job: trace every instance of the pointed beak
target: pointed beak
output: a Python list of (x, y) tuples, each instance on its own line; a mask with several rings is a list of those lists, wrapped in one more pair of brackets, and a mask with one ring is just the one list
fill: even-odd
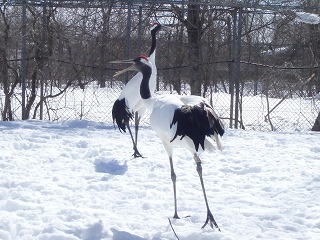
[(128, 60), (119, 60), (111, 61), (110, 63), (114, 64), (112, 63), (116, 64), (120, 64), (124, 63), (124, 64), (128, 63), (132, 63), (131, 64), (135, 62), (131, 59)]
[(132, 64), (132, 65), (122, 70), (116, 72), (113, 76), (115, 77), (120, 75), (126, 72), (134, 70), (135, 71), (136, 69), (134, 63), (134, 61), (132, 60), (115, 60), (117, 61), (113, 61), (109, 63), (116, 64)]

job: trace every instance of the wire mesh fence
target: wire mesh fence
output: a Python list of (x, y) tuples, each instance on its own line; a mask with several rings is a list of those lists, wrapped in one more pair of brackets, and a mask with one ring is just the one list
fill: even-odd
[[(250, 95), (242, 96), (241, 101), (241, 112), (240, 116), (241, 122), (241, 127), (247, 130), (278, 131), (306, 131), (310, 130), (320, 110), (320, 98), (314, 97), (275, 98), (268, 98), (262, 94), (258, 94), (254, 96)], [(92, 121), (103, 122), (109, 124), (113, 123), (111, 112), (114, 101), (118, 98), (124, 83), (117, 82), (113, 87), (108, 87), (102, 88), (97, 84), (94, 83), (87, 85), (85, 89), (75, 88), (67, 91), (59, 97), (46, 101), (43, 119), (53, 121), (62, 121), (79, 119)], [(227, 128), (230, 122), (230, 94), (222, 92), (214, 92), (206, 94), (206, 97), (211, 103), (215, 110), (221, 118)], [(14, 119), (21, 119), (21, 95), (17, 94), (13, 98)], [(176, 92), (166, 88), (162, 88), (155, 94), (165, 94), (172, 93), (176, 94)], [(141, 123), (145, 125), (149, 125), (149, 116), (146, 112), (142, 119)], [(188, 89), (183, 92), (188, 93)]]
[[(125, 83), (131, 76), (114, 79), (112, 76), (116, 70), (109, 62), (118, 59), (132, 58), (141, 53), (147, 53), (150, 46), (150, 23), (155, 21), (170, 25), (173, 31), (158, 33), (157, 53), (158, 81), (157, 94), (169, 93), (190, 94), (195, 92), (207, 98), (227, 126), (258, 130), (289, 131), (310, 130), (320, 110), (320, 77), (319, 64), (320, 54), (318, 40), (320, 36), (320, 24), (307, 24), (296, 20), (295, 12), (275, 11), (273, 7), (261, 4), (259, 8), (246, 7), (246, 5), (232, 5), (233, 0), (226, 5), (221, 1), (190, 2), (195, 4), (183, 4), (179, 1), (163, 4), (156, 1), (138, 5), (133, 1), (73, 1), (73, 5), (68, 5), (72, 1), (45, 1), (41, 2), (33, 1), (0, 1), (1, 14), (0, 29), (0, 106), (2, 120), (14, 120), (31, 118), (55, 121), (82, 119), (101, 122), (112, 123), (111, 110)], [(301, 6), (312, 12), (318, 12), (320, 4), (308, 5)], [(143, 117), (142, 124), (148, 124), (148, 113)], [(190, 18), (190, 12), (196, 14), (199, 18)], [(17, 6), (9, 5), (18, 2)], [(195, 19), (195, 24), (189, 24)], [(21, 112), (28, 112), (27, 116)], [(21, 29), (25, 32), (22, 36)]]

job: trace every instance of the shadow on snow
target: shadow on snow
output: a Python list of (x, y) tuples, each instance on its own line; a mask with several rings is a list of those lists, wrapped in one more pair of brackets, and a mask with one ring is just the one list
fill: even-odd
[(111, 239), (116, 240), (146, 240), (146, 238), (143, 238), (129, 233), (124, 231), (119, 231), (113, 228), (111, 228), (111, 230), (113, 233), (113, 238)]
[(96, 172), (112, 174), (113, 175), (123, 175), (128, 169), (127, 163), (125, 162), (122, 164), (120, 164), (117, 160), (113, 160), (105, 162), (100, 160), (97, 160), (94, 162), (95, 166), (95, 170)]

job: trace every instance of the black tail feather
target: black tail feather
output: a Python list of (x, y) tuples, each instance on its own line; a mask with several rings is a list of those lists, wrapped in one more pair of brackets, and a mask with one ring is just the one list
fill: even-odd
[(223, 136), (224, 132), (225, 132), (223, 124), (211, 106), (207, 104), (204, 104), (204, 109), (206, 110), (209, 121), (210, 126), (213, 128), (214, 132), (220, 135), (221, 136)]
[(112, 110), (112, 114), (113, 122), (117, 122), (116, 123), (121, 133), (122, 132), (126, 132), (126, 126), (129, 121), (133, 119), (133, 113), (131, 113), (126, 105), (125, 100), (124, 98), (120, 100), (116, 100), (113, 106)]

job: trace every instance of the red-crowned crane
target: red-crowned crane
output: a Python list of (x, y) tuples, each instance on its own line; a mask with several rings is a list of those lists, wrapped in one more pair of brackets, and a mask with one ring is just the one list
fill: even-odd
[[(142, 74), (139, 72), (125, 85), (118, 98), (114, 103), (112, 110), (112, 116), (113, 120), (117, 125), (120, 131), (126, 132), (126, 127), (130, 134), (133, 144), (134, 153), (133, 156), (136, 157), (142, 157), (137, 148), (137, 144), (138, 132), (139, 124), (141, 117), (145, 111), (145, 109), (141, 101), (141, 97), (139, 93), (136, 89), (139, 89), (141, 82), (142, 78)], [(156, 88), (157, 69), (155, 65), (156, 43), (156, 35), (159, 30), (163, 28), (168, 28), (158, 23), (154, 23), (151, 29), (151, 34), (152, 40), (151, 47), (149, 53), (149, 59), (155, 67), (150, 79), (149, 83), (150, 91), (154, 92)], [(133, 119), (133, 115), (135, 118), (135, 138), (134, 138), (129, 125), (129, 121)]]
[(221, 150), (221, 145), (220, 138), (224, 133), (224, 127), (214, 110), (202, 97), (192, 95), (186, 96), (182, 96), (167, 94), (155, 96), (150, 89), (149, 85), (150, 79), (154, 70), (154, 65), (150, 62), (146, 56), (140, 56), (132, 60), (115, 61), (112, 63), (132, 63), (134, 64), (120, 72), (122, 73), (131, 70), (136, 70), (142, 73), (143, 76), (140, 87), (140, 94), (145, 106), (150, 113), (150, 124), (161, 140), (169, 157), (171, 172), (171, 178), (173, 183), (174, 201), (174, 218), (179, 218), (177, 212), (176, 183), (176, 175), (174, 171), (172, 156), (174, 147), (177, 146), (185, 148), (191, 152), (196, 163), (196, 169), (199, 175), (206, 206), (207, 210), (207, 218), (202, 228), (209, 224), (212, 228), (215, 227), (220, 230), (210, 210), (205, 190), (202, 174), (202, 170), (201, 161), (198, 154), (199, 150), (215, 150), (213, 143), (208, 139), (212, 138), (216, 142), (217, 148)]

